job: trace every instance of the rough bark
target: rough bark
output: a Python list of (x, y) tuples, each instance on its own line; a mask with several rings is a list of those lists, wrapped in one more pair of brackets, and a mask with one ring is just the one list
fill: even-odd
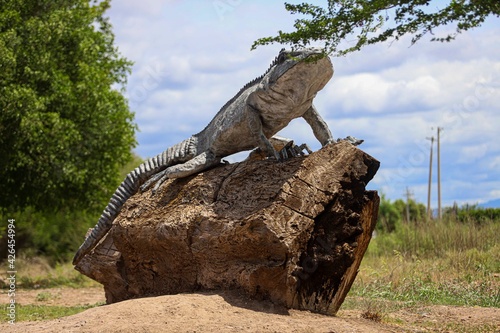
[(149, 192), (137, 194), (128, 200), (105, 239), (77, 265), (76, 269), (104, 285), (108, 303), (139, 297), (187, 292), (198, 290), (239, 289), (254, 297), (267, 299), (290, 308), (304, 309), (332, 315), (337, 312), (352, 284), (376, 223), (379, 200), (376, 191), (365, 191), (365, 186), (374, 176), (379, 166), (379, 162), (357, 148), (345, 142), (327, 146), (309, 156), (292, 158), (282, 163), (271, 160), (257, 160), (220, 166), (192, 177), (167, 181), (153, 197)]

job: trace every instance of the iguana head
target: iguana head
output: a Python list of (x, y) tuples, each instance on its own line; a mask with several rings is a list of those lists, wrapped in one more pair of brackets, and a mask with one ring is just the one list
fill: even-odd
[(268, 77), (267, 83), (275, 89), (279, 90), (284, 93), (293, 94), (294, 91), (300, 94), (314, 95), (323, 88), (333, 75), (333, 67), (329, 57), (324, 54), (323, 49), (317, 48), (306, 48), (298, 50), (281, 50), (279, 54), (271, 66), (266, 76)]

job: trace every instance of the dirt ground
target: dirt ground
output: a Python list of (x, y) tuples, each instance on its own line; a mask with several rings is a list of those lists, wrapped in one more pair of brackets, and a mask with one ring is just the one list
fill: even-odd
[[(215, 332), (219, 333), (230, 332), (309, 332), (333, 333), (412, 332), (500, 332), (500, 309), (494, 308), (435, 306), (398, 310), (383, 315), (381, 322), (362, 318), (362, 312), (358, 310), (341, 310), (336, 317), (323, 316), (305, 311), (288, 310), (264, 301), (251, 300), (235, 292), (221, 292), (172, 295), (138, 299), (94, 307), (78, 314), (49, 321), (19, 322), (13, 325), (4, 322), (0, 323), (0, 332), (29, 332), (33, 333), (50, 332), (131, 332), (135, 333), (142, 332)], [(52, 289), (16, 291), (16, 302), (22, 304), (74, 306), (81, 305), (91, 305), (104, 302), (104, 291), (100, 288), (73, 289), (69, 288), (56, 288)], [(2, 304), (8, 299), (6, 293), (2, 292), (0, 299)]]

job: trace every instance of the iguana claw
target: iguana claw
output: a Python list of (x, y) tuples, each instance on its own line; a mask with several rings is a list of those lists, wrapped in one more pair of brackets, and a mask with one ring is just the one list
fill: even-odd
[(150, 188), (155, 182), (156, 184), (153, 190), (153, 194), (154, 194), (159, 186), (166, 180), (162, 178), (165, 176), (165, 170), (160, 172), (159, 172), (154, 175), (149, 179), (141, 186), (140, 187), (140, 191), (143, 192)]
[(278, 153), (281, 161), (285, 160), (291, 157), (304, 156), (305, 156), (305, 154), (304, 150), (306, 150), (308, 154), (312, 154), (312, 151), (307, 144), (303, 144), (299, 146), (295, 145), (293, 141), (289, 141)]
[(355, 146), (357, 146), (363, 143), (364, 141), (365, 140), (354, 138), (356, 137), (348, 136), (347, 137), (343, 139), (340, 138), (336, 141), (338, 142), (342, 141), (346, 141), (350, 143)]

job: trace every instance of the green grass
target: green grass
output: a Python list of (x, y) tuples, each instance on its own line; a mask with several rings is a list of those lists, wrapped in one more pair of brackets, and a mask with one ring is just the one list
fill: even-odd
[[(462, 223), (448, 220), (441, 222), (434, 221), (427, 223), (398, 225), (395, 232), (379, 234), (373, 238), (362, 262), (359, 273), (342, 307), (343, 310), (358, 310), (369, 317), (380, 318), (385, 322), (390, 324), (408, 326), (394, 314), (403, 309), (418, 316), (418, 311), (424, 307), (435, 305), (493, 307), (500, 308), (500, 221), (482, 221), (480, 225), (472, 223)], [(420, 321), (415, 327), (428, 329), (435, 332), (458, 332), (463, 333), (496, 332), (498, 327), (489, 323), (479, 324), (440, 322), (430, 322)]]
[[(74, 306), (70, 307), (60, 306), (34, 305), (16, 305), (16, 322), (25, 321), (34, 321), (55, 319), (76, 314), (83, 311), (94, 307), (99, 305), (98, 303), (94, 305), (84, 306)], [(2, 308), (3, 313), (7, 313), (7, 307), (5, 304)], [(5, 323), (8, 319), (6, 316)]]
[[(49, 260), (41, 257), (32, 257), (20, 256), (16, 261), (16, 290), (62, 287), (80, 288), (101, 286), (101, 285), (76, 271), (70, 263), (63, 264), (49, 265)], [(26, 305), (16, 304), (16, 322), (24, 321), (47, 320), (54, 319), (75, 314), (99, 305), (99, 303), (94, 305), (78, 306)], [(48, 291), (42, 291), (36, 297), (36, 301), (43, 302), (58, 298), (57, 296)], [(5, 291), (6, 289), (4, 277), (1, 273), (0, 285)], [(7, 304), (2, 304), (1, 306), (3, 313), (7, 313)], [(6, 316), (2, 316), (2, 321), (6, 322), (10, 319)]]
[(466, 333), (498, 333), (498, 326), (494, 324), (477, 325), (473, 326), (468, 325), (463, 323), (446, 323), (438, 332), (443, 332)]
[(500, 230), (500, 223), (492, 221), (480, 225), (459, 223), (451, 221), (412, 225), (399, 225), (395, 232), (376, 236), (371, 242), (360, 268), (360, 272), (350, 292), (350, 296), (356, 296), (399, 301), (407, 303), (494, 307), (500, 307), (500, 244), (499, 240)]
[[(16, 260), (16, 285), (18, 289), (28, 289), (49, 288), (66, 286), (67, 287), (77, 288), (99, 286), (100, 284), (83, 275), (74, 269), (71, 263), (59, 264), (51, 266), (48, 259), (41, 257), (29, 257), (25, 255), (20, 255)], [(6, 289), (6, 272), (0, 272), (0, 289)], [(1, 263), (5, 266), (7, 264)]]

